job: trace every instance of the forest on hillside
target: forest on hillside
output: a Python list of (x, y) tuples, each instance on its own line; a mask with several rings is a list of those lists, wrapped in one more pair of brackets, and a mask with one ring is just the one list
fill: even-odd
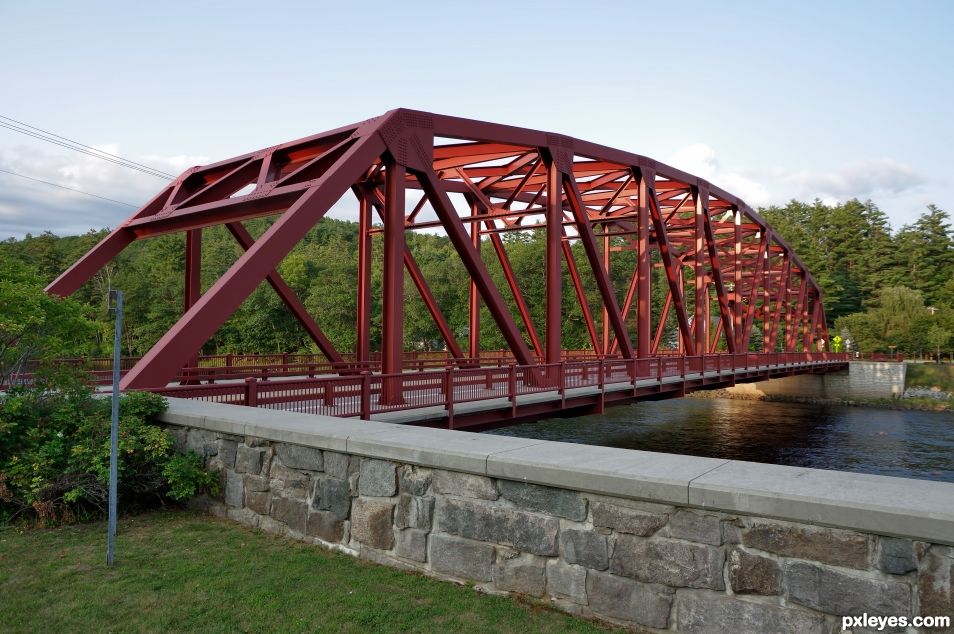
[[(852, 200), (838, 205), (796, 202), (760, 210), (769, 223), (795, 250), (823, 288), (830, 331), (852, 341), (854, 349), (869, 352), (899, 351), (911, 355), (949, 352), (954, 336), (954, 235), (948, 213), (930, 205), (915, 222), (893, 231), (884, 212), (871, 202)], [(124, 355), (142, 355), (182, 315), (184, 252), (181, 234), (136, 242), (73, 296), (87, 319), (90, 335), (62, 352), (80, 355), (104, 355), (110, 352), (112, 319), (105, 309), (108, 288), (122, 288), (126, 295), (126, 318), (123, 336)], [(324, 218), (282, 262), (279, 270), (340, 352), (353, 351), (355, 344), (357, 253), (357, 224)], [(203, 348), (205, 354), (317, 351), (315, 347), (270, 287), (263, 283)], [(0, 242), (0, 269), (6, 278), (46, 285), (105, 235), (103, 229), (80, 236), (59, 237), (49, 233)], [(468, 276), (446, 237), (408, 233), (408, 244), (433, 293), (462, 345), (467, 342)], [(543, 232), (508, 232), (504, 237), (508, 254), (529, 306), (535, 324), (542, 333), (544, 305)], [(443, 348), (443, 342), (411, 280), (405, 280), (405, 348), (412, 350)], [(222, 226), (203, 230), (202, 275), (205, 290), (238, 258), (242, 250)], [(572, 284), (564, 277), (564, 348), (584, 349), (593, 347)], [(380, 345), (380, 239), (376, 239), (372, 277), (372, 351)], [(620, 296), (625, 292), (636, 260), (633, 252), (614, 253), (611, 276)], [(485, 308), (481, 318), (482, 349), (502, 349), (506, 344)], [(660, 269), (653, 270), (653, 315), (659, 315), (667, 286)], [(490, 245), (485, 243), (484, 259), (500, 289), (507, 287)], [(598, 294), (591, 276), (584, 275), (588, 302), (597, 318)], [(252, 235), (259, 235), (268, 227), (268, 218), (245, 223)], [(663, 345), (675, 346), (676, 320), (671, 315)], [(585, 271), (585, 258), (578, 244), (573, 247), (581, 271)], [(753, 332), (752, 349), (761, 349), (761, 333)]]

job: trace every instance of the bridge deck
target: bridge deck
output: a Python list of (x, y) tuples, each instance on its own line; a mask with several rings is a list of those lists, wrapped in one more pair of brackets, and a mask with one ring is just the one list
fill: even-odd
[(168, 396), (340, 417), (354, 417), (395, 423), (456, 428), (505, 425), (546, 416), (575, 415), (602, 411), (607, 406), (637, 401), (680, 397), (692, 391), (725, 387), (746, 382), (796, 374), (831, 372), (847, 368), (847, 360), (838, 355), (783, 353), (749, 354), (592, 361), (532, 366), (509, 366), (435, 369), (391, 375), (365, 373), (261, 381), (251, 377), (242, 382), (228, 381), (202, 385), (169, 386), (152, 390)]

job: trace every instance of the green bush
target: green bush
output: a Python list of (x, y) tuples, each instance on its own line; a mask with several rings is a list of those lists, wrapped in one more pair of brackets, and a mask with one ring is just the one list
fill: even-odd
[[(103, 513), (107, 506), (110, 445), (110, 399), (99, 397), (79, 382), (60, 381), (54, 385), (41, 382), (33, 386), (16, 388), (0, 396), (0, 521), (8, 521), (17, 516), (34, 515), (41, 525), (94, 517)], [(129, 393), (120, 399), (119, 472), (119, 501), (124, 508), (147, 507), (169, 500), (182, 500), (202, 491), (215, 491), (218, 485), (215, 475), (204, 470), (201, 457), (193, 453), (179, 455), (174, 452), (172, 435), (149, 421), (165, 409), (165, 399), (150, 393)]]

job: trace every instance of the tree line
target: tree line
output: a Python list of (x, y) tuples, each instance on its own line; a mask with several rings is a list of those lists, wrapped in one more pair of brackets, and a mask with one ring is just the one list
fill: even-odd
[[(949, 214), (932, 205), (913, 223), (892, 231), (886, 215), (874, 203), (855, 200), (835, 205), (795, 202), (760, 210), (776, 232), (790, 244), (823, 287), (830, 333), (851, 340), (854, 350), (913, 353), (948, 352), (954, 330), (954, 241)], [(123, 334), (124, 355), (143, 355), (179, 317), (183, 309), (184, 244), (181, 234), (135, 242), (72, 297), (87, 328), (83, 337), (67, 336), (72, 346), (58, 345), (58, 354), (103, 355), (110, 353), (112, 318), (106, 311), (108, 289), (121, 287), (126, 295), (126, 323)], [(358, 234), (356, 223), (326, 218), (318, 223), (282, 262), (278, 269), (340, 352), (355, 350)], [(106, 235), (103, 229), (78, 236), (59, 237), (51, 233), (0, 242), (0, 304), (6, 314), (0, 332), (6, 341), (18, 327), (22, 333), (45, 300), (19, 297), (29, 288), (42, 288)], [(203, 353), (316, 352), (316, 348), (268, 284), (261, 285), (203, 348)], [(467, 343), (469, 276), (449, 241), (443, 236), (418, 233), (407, 235), (409, 248), (462, 347)], [(539, 334), (544, 335), (544, 231), (504, 233), (505, 248)], [(423, 350), (443, 348), (444, 344), (411, 279), (405, 279), (405, 348)], [(223, 226), (203, 229), (202, 286), (206, 290), (243, 252)], [(564, 348), (592, 349), (592, 342), (570, 278), (564, 274)], [(380, 349), (381, 239), (374, 239), (372, 261), (372, 350)], [(614, 253), (610, 275), (622, 301), (635, 264), (635, 253), (624, 250)], [(571, 247), (584, 279), (587, 304), (599, 323), (599, 297), (579, 244)], [(480, 322), (482, 349), (504, 349), (505, 341), (484, 307)], [(651, 307), (654, 317), (661, 313), (667, 286), (660, 268), (653, 270)], [(506, 281), (489, 241), (483, 241), (483, 258), (499, 288), (506, 289)], [(675, 346), (677, 328), (674, 315), (669, 316), (662, 345)], [(269, 218), (247, 221), (248, 230), (257, 237), (269, 226)], [(754, 350), (761, 347), (761, 335), (756, 332), (751, 339)], [(504, 291), (513, 315), (518, 315), (515, 303)]]
[(900, 352), (910, 355), (949, 353), (954, 327), (954, 239), (950, 215), (932, 204), (912, 223), (893, 231), (884, 212), (871, 201), (850, 200), (842, 204), (828, 205), (818, 201), (805, 203), (792, 200), (786, 205), (761, 210), (768, 223), (789, 243), (818, 281), (824, 292), (824, 300), (831, 337), (837, 335), (852, 342), (852, 349), (867, 352)]

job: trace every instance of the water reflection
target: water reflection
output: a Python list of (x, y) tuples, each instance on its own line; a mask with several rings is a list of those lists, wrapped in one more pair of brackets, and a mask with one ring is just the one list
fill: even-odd
[(644, 402), (608, 409), (605, 414), (566, 419), (548, 419), (489, 432), (496, 434), (596, 445), (868, 473), (949, 481), (954, 482), (954, 414), (948, 413), (885, 410), (813, 404), (777, 403), (723, 399), (675, 399), (657, 402)]

